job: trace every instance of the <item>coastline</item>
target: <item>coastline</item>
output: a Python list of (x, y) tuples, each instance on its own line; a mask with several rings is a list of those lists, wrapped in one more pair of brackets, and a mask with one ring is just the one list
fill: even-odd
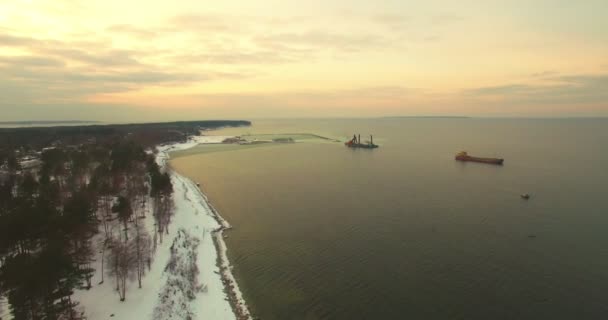
[[(153, 258), (139, 288), (136, 281), (127, 282), (126, 301), (120, 301), (116, 291), (115, 281), (108, 277), (105, 281), (97, 281), (104, 275), (102, 250), (97, 249), (98, 253), (93, 262), (95, 269), (92, 289), (76, 289), (73, 296), (82, 308), (78, 310), (81, 316), (91, 320), (112, 318), (117, 320), (144, 319), (160, 320), (171, 318), (179, 318), (195, 320), (211, 319), (224, 320), (248, 320), (252, 318), (233, 275), (226, 253), (226, 245), (223, 240), (223, 231), (230, 228), (230, 224), (220, 216), (193, 181), (172, 169), (169, 164), (170, 152), (191, 148), (201, 143), (221, 143), (223, 136), (194, 136), (183, 142), (157, 145), (155, 159), (162, 171), (169, 173), (173, 186), (174, 211), (167, 231), (155, 246)], [(151, 235), (155, 233), (156, 227), (152, 218), (153, 206), (150, 198), (145, 213), (142, 222)], [(196, 275), (193, 279), (184, 278), (184, 274), (190, 272)], [(98, 235), (94, 242), (98, 244), (102, 235)], [(176, 262), (181, 268), (171, 268)]]
[(208, 210), (219, 226), (212, 231), (212, 237), (217, 256), (216, 265), (220, 270), (220, 277), (226, 294), (237, 320), (247, 320), (252, 318), (247, 305), (243, 297), (237, 282), (232, 272), (232, 266), (229, 261), (227, 254), (227, 247), (224, 240), (224, 232), (233, 228), (219, 213), (210, 202), (207, 197), (193, 181), (171, 169), (171, 174), (175, 174), (183, 181), (187, 183), (190, 190), (198, 194), (202, 200), (200, 204)]
[(170, 159), (170, 152), (189, 149), (200, 144), (220, 143), (227, 137), (221, 136), (199, 136), (190, 138), (187, 142), (172, 144), (165, 146), (157, 147), (158, 152), (157, 161), (160, 166), (165, 168), (170, 175), (183, 182), (187, 190), (198, 196), (200, 201), (193, 202), (199, 205), (202, 210), (207, 212), (216, 222), (218, 226), (211, 231), (212, 238), (216, 256), (215, 265), (219, 270), (219, 278), (224, 288), (224, 292), (235, 316), (236, 320), (249, 320), (253, 319), (235, 278), (232, 272), (232, 268), (227, 255), (227, 248), (224, 238), (224, 232), (233, 228), (228, 221), (224, 219), (210, 202), (208, 198), (196, 183), (171, 168), (168, 162)]

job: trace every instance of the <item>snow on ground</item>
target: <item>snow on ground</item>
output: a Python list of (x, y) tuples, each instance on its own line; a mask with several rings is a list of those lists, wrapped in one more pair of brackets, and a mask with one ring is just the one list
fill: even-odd
[(191, 138), (201, 144), (213, 144), (222, 143), (225, 139), (232, 138), (235, 136), (196, 136)]
[[(175, 213), (169, 226), (169, 234), (164, 236), (163, 242), (158, 244), (151, 267), (142, 280), (142, 289), (138, 288), (136, 279), (129, 280), (125, 302), (120, 302), (114, 279), (105, 275), (104, 283), (98, 284), (101, 277), (100, 264), (101, 256), (92, 265), (97, 269), (93, 279), (93, 287), (89, 290), (78, 290), (74, 295), (74, 299), (80, 302), (88, 319), (152, 319), (156, 320), (172, 318), (179, 319), (237, 319), (228, 301), (221, 275), (224, 275), (232, 287), (242, 313), (248, 318), (250, 317), (241, 294), (230, 271), (221, 232), (215, 233), (222, 259), (222, 271), (217, 265), (218, 253), (213, 241), (214, 231), (222, 227), (230, 227), (219, 215), (218, 220), (214, 217), (216, 213), (208, 203), (206, 198), (192, 181), (174, 172), (170, 172), (174, 190)], [(223, 141), (227, 137), (200, 136), (192, 139), (185, 143), (160, 146), (156, 161), (163, 167), (168, 159), (168, 152), (187, 149), (202, 143), (215, 143)], [(188, 272), (194, 272), (195, 268), (198, 272), (196, 282), (186, 285), (178, 279), (179, 275), (188, 278)], [(152, 236), (154, 228), (152, 213), (148, 211), (145, 223)], [(183, 268), (172, 268), (177, 263)], [(189, 262), (196, 262), (195, 267)]]
[(159, 294), (159, 301), (154, 310), (154, 319), (168, 319), (174, 317), (181, 319), (190, 319), (196, 317), (191, 308), (190, 302), (196, 299), (196, 294), (200, 292), (206, 292), (207, 288), (205, 285), (199, 284), (198, 277), (199, 271), (197, 263), (199, 238), (191, 235), (185, 229), (179, 229), (171, 247), (171, 257), (165, 269), (167, 280), (163, 289)]
[[(232, 267), (229, 262), (227, 255), (227, 248), (223, 238), (223, 232), (214, 232), (212, 234), (217, 245), (215, 249), (216, 255), (219, 250), (220, 266), (220, 272), (230, 290), (229, 289), (230, 298), (233, 299), (241, 319), (252, 319), (252, 318), (245, 301), (232, 272)], [(194, 199), (200, 207), (217, 221), (223, 230), (231, 229), (232, 227), (217, 211), (210, 203), (207, 198), (195, 184), (190, 180), (179, 175), (186, 186), (186, 188), (194, 194)]]
[(169, 152), (184, 150), (194, 147), (200, 144), (217, 144), (222, 143), (225, 139), (235, 137), (233, 136), (195, 136), (189, 138), (187, 142), (175, 144), (168, 144), (157, 147), (159, 152), (156, 159), (159, 166), (162, 168), (169, 159)]
[(12, 315), (10, 313), (8, 302), (5, 296), (0, 296), (0, 319), (12, 319)]

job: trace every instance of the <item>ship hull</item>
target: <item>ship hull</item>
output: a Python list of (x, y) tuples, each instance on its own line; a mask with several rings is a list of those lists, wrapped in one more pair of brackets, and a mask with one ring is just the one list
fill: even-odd
[(504, 161), (504, 159), (494, 158), (486, 158), (467, 156), (456, 156), (455, 159), (459, 161), (468, 162), (473, 162), (489, 164), (498, 165), (503, 165)]
[(351, 144), (345, 143), (345, 147), (346, 146), (350, 148), (356, 148), (371, 149), (378, 148), (378, 146), (377, 145), (363, 144)]

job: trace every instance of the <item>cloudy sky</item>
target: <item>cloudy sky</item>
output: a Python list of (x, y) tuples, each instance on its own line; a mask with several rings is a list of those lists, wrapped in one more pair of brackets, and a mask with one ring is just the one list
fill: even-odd
[(608, 116), (608, 0), (566, 1), (562, 0), (508, 1), (311, 0), (223, 1), (187, 0), (1, 0), (0, 9), (0, 121), (77, 119), (119, 121), (208, 118), (311, 117), (414, 115), (527, 116)]

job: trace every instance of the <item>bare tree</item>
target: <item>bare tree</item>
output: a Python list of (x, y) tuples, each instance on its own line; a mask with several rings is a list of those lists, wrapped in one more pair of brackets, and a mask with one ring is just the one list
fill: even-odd
[(106, 249), (108, 246), (111, 240), (111, 238), (107, 236), (102, 240), (100, 241), (101, 245), (101, 279), (99, 283), (99, 284), (103, 284), (104, 282), (104, 278), (105, 270), (104, 272), (105, 259), (105, 255)]
[(135, 227), (136, 231), (135, 237), (133, 241), (135, 244), (135, 250), (137, 269), (137, 276), (139, 288), (143, 287), (142, 286), (142, 278), (145, 274), (147, 266), (149, 269), (152, 259), (152, 255), (151, 248), (152, 250), (151, 240), (149, 235), (145, 229), (140, 224)]
[(113, 197), (108, 194), (101, 197), (102, 217), (102, 221), (104, 229), (105, 238), (108, 239), (110, 236), (109, 223), (112, 219), (112, 209)]
[(116, 279), (116, 287), (119, 294), (120, 301), (125, 301), (126, 297), (126, 287), (127, 279), (131, 278), (137, 270), (137, 265), (135, 257), (134, 247), (132, 241), (122, 242), (124, 241), (111, 241), (110, 254), (109, 258), (112, 268), (107, 272)]
[(160, 242), (162, 243), (163, 237), (163, 233), (168, 233), (168, 226), (170, 222), (171, 217), (173, 213), (173, 206), (174, 204), (171, 195), (163, 195), (156, 198), (154, 202), (154, 215), (157, 226), (157, 231), (159, 235)]
[(78, 248), (75, 248), (74, 256), (74, 260), (78, 267), (79, 271), (83, 274), (86, 281), (86, 289), (90, 289), (92, 287), (91, 280), (93, 276), (94, 269), (91, 265), (93, 253), (93, 248), (91, 243), (88, 239), (80, 242)]

